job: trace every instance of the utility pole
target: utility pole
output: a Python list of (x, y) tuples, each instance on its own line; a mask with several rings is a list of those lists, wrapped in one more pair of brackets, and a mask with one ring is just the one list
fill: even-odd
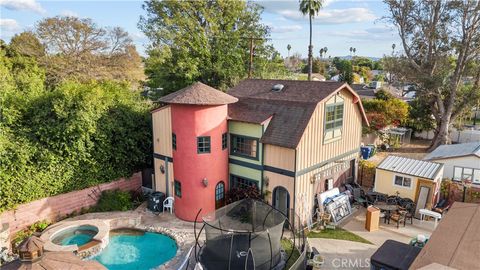
[(263, 38), (248, 37), (244, 39), (249, 39), (249, 48), (250, 54), (249, 63), (248, 78), (251, 78), (253, 74), (253, 69), (254, 51), (255, 47), (254, 45), (254, 41), (257, 40), (263, 40)]

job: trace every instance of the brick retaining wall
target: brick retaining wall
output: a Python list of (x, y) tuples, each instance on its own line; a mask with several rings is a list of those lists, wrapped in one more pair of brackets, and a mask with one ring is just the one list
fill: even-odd
[(79, 211), (83, 208), (87, 208), (94, 205), (98, 200), (98, 195), (101, 191), (114, 189), (129, 190), (136, 190), (141, 186), (142, 182), (141, 173), (136, 173), (128, 179), (122, 179), (88, 188), (38, 200), (28, 203), (20, 205), (14, 210), (7, 211), (0, 214), (0, 223), (9, 223), (10, 231), (11, 235), (40, 220), (47, 220), (54, 221), (64, 217), (74, 212)]

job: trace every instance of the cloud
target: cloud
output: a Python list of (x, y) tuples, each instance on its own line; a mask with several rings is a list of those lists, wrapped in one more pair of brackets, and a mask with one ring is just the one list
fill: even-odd
[(0, 0), (0, 6), (2, 6), (6, 8), (7, 9), (17, 11), (32, 11), (41, 14), (45, 14), (46, 12), (44, 8), (35, 0)]
[(60, 13), (61, 16), (77, 17), (79, 17), (79, 16), (76, 12), (69, 10), (62, 10)]
[[(345, 9), (330, 9), (320, 10), (318, 14), (314, 18), (314, 23), (329, 24), (341, 24), (350, 23), (367, 22), (375, 20), (377, 18), (372, 12), (372, 11), (366, 8), (347, 8)], [(282, 10), (278, 12), (283, 16), (288, 19), (295, 20), (307, 20), (308, 17), (303, 15), (302, 13), (297, 10)]]
[(282, 33), (295, 32), (300, 30), (303, 28), (299, 25), (286, 25), (282, 26), (268, 25), (271, 27), (271, 31), (274, 33)]
[(363, 41), (368, 40), (378, 40), (376, 41), (385, 40), (391, 40), (396, 37), (396, 33), (393, 28), (387, 27), (372, 27), (374, 28), (359, 29), (344, 31), (330, 31), (323, 34), (340, 37), (344, 37), (353, 40), (359, 40)]
[(12, 19), (0, 19), (0, 29), (3, 31), (10, 32), (14, 32), (20, 30), (20, 26), (16, 20)]

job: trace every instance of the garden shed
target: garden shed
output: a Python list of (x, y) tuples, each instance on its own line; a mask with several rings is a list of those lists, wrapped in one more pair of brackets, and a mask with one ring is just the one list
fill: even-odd
[(425, 208), (430, 209), (434, 204), (438, 198), (440, 186), (443, 176), (443, 171), (444, 165), (440, 163), (420, 160), (397, 156), (388, 156), (377, 166), (375, 176), (374, 191), (391, 195), (397, 195), (404, 198), (408, 198), (414, 201), (417, 206), (417, 210)]

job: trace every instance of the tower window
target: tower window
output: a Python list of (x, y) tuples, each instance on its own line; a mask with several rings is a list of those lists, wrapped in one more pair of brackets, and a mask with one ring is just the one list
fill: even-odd
[(197, 153), (201, 154), (206, 153), (210, 153), (211, 151), (211, 149), (210, 136), (204, 136), (202, 137), (197, 137)]

